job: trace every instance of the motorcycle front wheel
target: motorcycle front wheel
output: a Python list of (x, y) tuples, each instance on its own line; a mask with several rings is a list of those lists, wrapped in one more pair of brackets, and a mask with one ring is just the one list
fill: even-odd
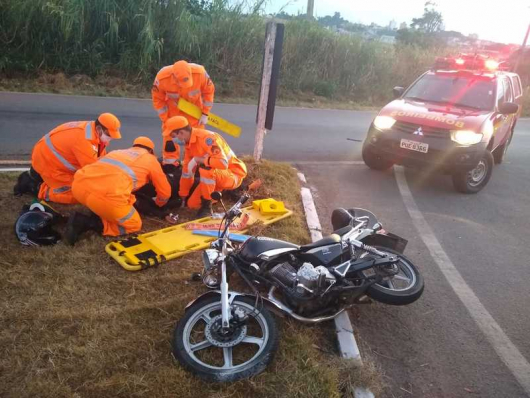
[[(424, 282), (423, 278), (416, 267), (408, 258), (396, 251), (386, 248), (376, 247), (380, 250), (398, 256), (399, 260), (395, 265), (397, 273), (392, 276), (387, 276), (379, 283), (371, 285), (367, 290), (366, 294), (373, 299), (380, 302), (391, 305), (407, 305), (413, 303), (421, 297), (424, 289)], [(372, 276), (375, 270), (371, 269), (363, 272), (364, 276)]]
[(174, 332), (173, 341), (173, 355), (185, 369), (206, 381), (215, 382), (232, 382), (250, 377), (260, 373), (265, 370), (272, 360), (277, 349), (279, 340), (279, 332), (273, 315), (264, 306), (259, 312), (255, 307), (255, 299), (241, 296), (236, 297), (231, 304), (231, 308), (237, 307), (246, 313), (248, 318), (244, 324), (238, 325), (231, 322), (229, 330), (222, 330), (221, 325), (221, 301), (219, 296), (202, 300), (192, 305), (186, 312), (183, 318), (178, 322)]

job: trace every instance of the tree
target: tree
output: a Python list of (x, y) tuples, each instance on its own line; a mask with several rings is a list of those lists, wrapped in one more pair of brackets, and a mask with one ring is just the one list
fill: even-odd
[(348, 23), (348, 21), (342, 18), (340, 12), (335, 12), (333, 16), (329, 16), (329, 15), (323, 17), (319, 17), (318, 20), (319, 24), (320, 24), (327, 27), (339, 27), (343, 25), (344, 24)]
[(424, 8), (424, 12), (422, 17), (413, 19), (411, 25), (412, 29), (417, 29), (423, 32), (428, 33), (433, 33), (437, 32), (441, 30), (443, 26), (443, 18), (441, 13), (435, 9), (436, 3), (430, 1), (426, 1)]

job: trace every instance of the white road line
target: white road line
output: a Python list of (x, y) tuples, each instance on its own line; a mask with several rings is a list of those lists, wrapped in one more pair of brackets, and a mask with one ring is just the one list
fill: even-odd
[(27, 171), (30, 169), (27, 167), (22, 167), (18, 168), (0, 168), (0, 172), (16, 172), (23, 171)]
[(27, 164), (31, 164), (31, 161), (29, 160), (0, 160), (0, 165), (14, 165)]
[(396, 166), (394, 170), (396, 180), (405, 205), (411, 218), (423, 241), (429, 250), (432, 257), (459, 298), (467, 309), (478, 326), (487, 338), (501, 359), (510, 370), (524, 390), (530, 396), (530, 365), (480, 301), (473, 291), (467, 284), (446, 253), (419, 209), (410, 190), (402, 167)]

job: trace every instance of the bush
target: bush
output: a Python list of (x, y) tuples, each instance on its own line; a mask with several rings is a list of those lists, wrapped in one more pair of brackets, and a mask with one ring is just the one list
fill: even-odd
[[(53, 73), (62, 72), (68, 75), (82, 74), (94, 77), (104, 74), (118, 75), (122, 78), (142, 83), (148, 88), (158, 69), (181, 58), (205, 65), (218, 87), (218, 92), (228, 96), (239, 96), (243, 87), (246, 95), (250, 89), (257, 94), (259, 86), (266, 19), (260, 14), (264, 0), (259, 0), (248, 9), (227, 0), (93, 0), (0, 0), (0, 40), (3, 50), (0, 60), (0, 71), (7, 75), (22, 72), (44, 71)], [(365, 41), (354, 35), (341, 35), (326, 29), (316, 22), (297, 18), (286, 23), (282, 63), (280, 96), (305, 91), (330, 98), (346, 98), (367, 104), (383, 102), (391, 98), (391, 88), (396, 85), (407, 85), (423, 71), (433, 58), (429, 50), (408, 46), (393, 47), (379, 42)]]

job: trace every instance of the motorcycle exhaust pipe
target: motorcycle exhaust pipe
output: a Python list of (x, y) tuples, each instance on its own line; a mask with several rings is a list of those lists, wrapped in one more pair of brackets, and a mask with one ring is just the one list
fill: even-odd
[(277, 288), (274, 286), (272, 286), (268, 294), (268, 301), (275, 305), (279, 309), (295, 319), (301, 322), (314, 324), (334, 319), (336, 317), (346, 310), (348, 307), (343, 308), (334, 314), (332, 315), (320, 317), (310, 318), (303, 317), (297, 314), (290, 308), (274, 296), (274, 292)]

